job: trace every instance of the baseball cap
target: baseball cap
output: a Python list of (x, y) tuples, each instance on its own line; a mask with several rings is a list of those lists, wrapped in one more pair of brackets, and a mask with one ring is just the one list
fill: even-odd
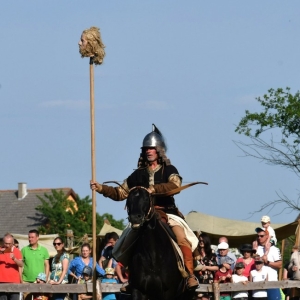
[(87, 266), (86, 265), (83, 269), (82, 274), (85, 274), (89, 276), (90, 277), (91, 277), (93, 272), (91, 267)]
[(222, 242), (218, 245), (218, 249), (228, 249), (229, 247), (229, 246), (226, 242)]
[(245, 266), (243, 262), (238, 262), (235, 264), (235, 268), (245, 268)]
[(270, 222), (270, 217), (268, 216), (264, 216), (261, 218), (261, 222), (267, 223)]
[(265, 231), (265, 228), (259, 227), (258, 226), (255, 230), (257, 234), (258, 233), (262, 231)]

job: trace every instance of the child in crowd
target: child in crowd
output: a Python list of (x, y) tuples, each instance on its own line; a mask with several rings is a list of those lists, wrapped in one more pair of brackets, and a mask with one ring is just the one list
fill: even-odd
[[(231, 281), (232, 274), (231, 265), (231, 259), (226, 256), (222, 257), (221, 256), (220, 261), (219, 270), (216, 271), (214, 277), (214, 282), (219, 283), (230, 283)], [(220, 300), (229, 300), (231, 299), (230, 292), (221, 292), (220, 295)]]
[[(85, 266), (82, 273), (82, 277), (79, 277), (78, 282), (78, 284), (80, 284), (92, 282), (92, 268), (88, 266)], [(86, 294), (78, 294), (78, 300), (87, 299), (91, 299), (93, 297), (92, 293), (88, 293)]]
[[(113, 284), (118, 283), (116, 279), (114, 278), (115, 272), (116, 271), (112, 268), (106, 268), (105, 271), (105, 276), (102, 280), (102, 284), (103, 283)], [(104, 293), (103, 300), (116, 300), (116, 296), (115, 293)]]
[[(40, 284), (45, 284), (47, 281), (46, 274), (44, 273), (39, 273), (36, 279), (35, 283)], [(50, 295), (48, 294), (40, 294), (34, 293), (33, 296), (33, 300), (48, 300)]]
[[(255, 259), (255, 270), (252, 270), (250, 273), (250, 280), (251, 282), (255, 282), (268, 281), (268, 270), (264, 265), (264, 263), (262, 257), (258, 256), (256, 256)], [(267, 290), (253, 290), (252, 294), (252, 298), (264, 300), (266, 300), (268, 299), (267, 294)]]
[(269, 240), (266, 241), (269, 242), (273, 245), (276, 246), (277, 242), (277, 240), (274, 229), (270, 226), (270, 221), (271, 221), (269, 216), (263, 216), (261, 219), (261, 224), (264, 229), (268, 231), (269, 235)]
[[(244, 273), (245, 266), (243, 262), (237, 262), (235, 266), (235, 270), (236, 274), (233, 274), (231, 280), (232, 283), (237, 283), (242, 282), (240, 283), (247, 284), (248, 282), (248, 278), (245, 276), (243, 276), (243, 271)], [(233, 292), (232, 294), (232, 298), (235, 299), (248, 299), (248, 292), (246, 291), (243, 291), (239, 292)]]

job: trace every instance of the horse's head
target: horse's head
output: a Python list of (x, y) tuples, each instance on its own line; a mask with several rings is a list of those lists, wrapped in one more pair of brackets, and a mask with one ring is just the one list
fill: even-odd
[(131, 227), (134, 229), (137, 229), (141, 227), (146, 221), (150, 220), (154, 213), (153, 202), (151, 198), (150, 194), (146, 188), (142, 187), (138, 186), (140, 187), (135, 187), (131, 189), (127, 198), (127, 200), (126, 205), (128, 214), (128, 218), (131, 223)]

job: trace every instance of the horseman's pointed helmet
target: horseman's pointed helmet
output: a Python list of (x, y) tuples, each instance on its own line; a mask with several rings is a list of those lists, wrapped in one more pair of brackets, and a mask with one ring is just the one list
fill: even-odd
[(168, 159), (166, 155), (167, 147), (164, 138), (162, 134), (157, 127), (153, 124), (152, 125), (152, 132), (149, 133), (144, 137), (141, 149), (142, 149), (138, 163), (138, 167), (143, 167), (147, 166), (146, 151), (147, 148), (151, 147), (155, 148), (158, 154), (159, 158), (159, 163), (168, 165), (171, 164), (170, 160)]
[(155, 124), (152, 124), (152, 132), (149, 133), (145, 136), (143, 140), (142, 149), (144, 148), (153, 147), (157, 148), (158, 147), (164, 149), (166, 152), (166, 145), (163, 137), (161, 133), (157, 127), (156, 128)]

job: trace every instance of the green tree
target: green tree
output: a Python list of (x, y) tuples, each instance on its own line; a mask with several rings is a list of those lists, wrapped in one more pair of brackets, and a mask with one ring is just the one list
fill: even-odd
[[(66, 195), (62, 191), (52, 190), (52, 194), (44, 194), (44, 197), (38, 197), (42, 203), (35, 209), (40, 212), (42, 224), (39, 229), (42, 234), (64, 234), (67, 228), (72, 229), (75, 236), (81, 236), (92, 233), (92, 201), (88, 195), (82, 199), (77, 195), (75, 202), (68, 200)], [(106, 218), (111, 224), (111, 225), (119, 229), (124, 229), (123, 219), (119, 220), (115, 220), (112, 215), (106, 213), (101, 216), (97, 212), (96, 217), (96, 232), (99, 232), (103, 225)]]
[[(251, 143), (235, 142), (238, 147), (244, 152), (245, 156), (251, 156), (267, 163), (267, 164), (279, 166), (290, 169), (300, 178), (300, 154), (299, 150), (300, 140), (300, 92), (298, 91), (294, 94), (290, 94), (290, 88), (283, 89), (279, 87), (277, 90), (273, 89), (268, 90), (268, 93), (261, 97), (256, 98), (262, 108), (262, 112), (250, 112), (246, 110), (245, 115), (241, 120), (235, 130), (238, 134), (243, 134), (250, 137)], [(284, 195), (277, 195), (280, 199), (264, 204), (259, 211), (261, 211), (266, 208), (271, 208), (280, 203), (285, 203), (287, 208), (293, 210), (300, 210), (298, 200), (290, 200)], [(272, 135), (265, 134), (268, 130)], [(280, 137), (274, 139), (274, 134)]]

